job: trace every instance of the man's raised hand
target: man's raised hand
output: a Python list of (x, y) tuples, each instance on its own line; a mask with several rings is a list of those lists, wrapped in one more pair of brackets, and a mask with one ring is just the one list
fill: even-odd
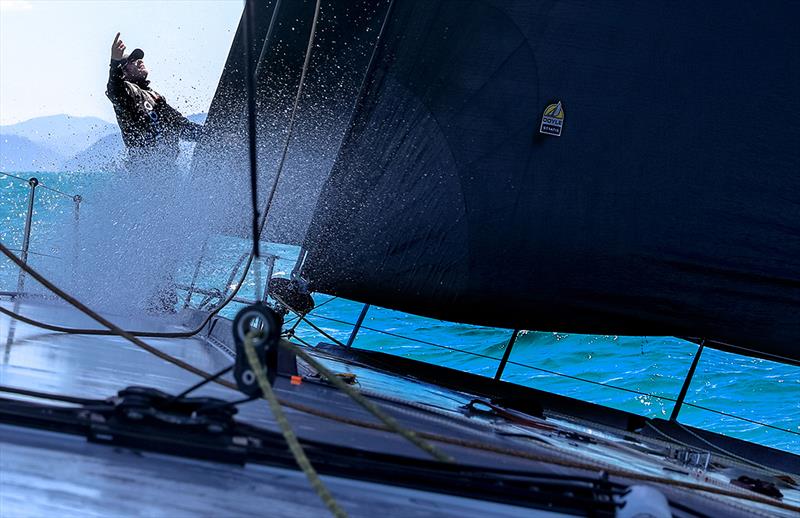
[(111, 48), (111, 59), (116, 60), (122, 60), (126, 47), (123, 42), (120, 38), (120, 33), (118, 32), (115, 37), (114, 41)]

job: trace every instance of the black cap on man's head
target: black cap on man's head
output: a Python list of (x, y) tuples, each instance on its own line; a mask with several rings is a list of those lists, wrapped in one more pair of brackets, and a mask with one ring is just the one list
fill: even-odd
[(123, 56), (122, 60), (124, 64), (126, 64), (131, 61), (135, 61), (144, 57), (144, 53), (140, 48), (136, 48), (129, 54)]

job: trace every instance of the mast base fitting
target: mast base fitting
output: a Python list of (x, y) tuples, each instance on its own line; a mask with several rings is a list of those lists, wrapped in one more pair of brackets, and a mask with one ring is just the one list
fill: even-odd
[(253, 339), (253, 345), (260, 363), (264, 366), (270, 385), (274, 385), (278, 369), (278, 352), (283, 318), (270, 307), (260, 302), (244, 308), (238, 312), (233, 322), (233, 331), (236, 355), (234, 374), (238, 389), (247, 396), (258, 397), (262, 395), (256, 376), (249, 363), (244, 346), (246, 335), (255, 329), (259, 331), (258, 335)]

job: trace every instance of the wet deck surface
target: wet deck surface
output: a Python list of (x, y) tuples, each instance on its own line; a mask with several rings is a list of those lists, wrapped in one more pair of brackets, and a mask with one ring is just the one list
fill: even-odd
[[(0, 516), (103, 514), (107, 516), (220, 515), (223, 508), (236, 515), (274, 507), (276, 515), (318, 515), (325, 512), (300, 472), (263, 468), (226, 466), (112, 449), (53, 434), (18, 433), (20, 429), (1, 427)], [(59, 334), (17, 323), (13, 342), (6, 344), (10, 320), (0, 314), (0, 347), (4, 347), (0, 367), (0, 385), (87, 398), (105, 398), (130, 385), (149, 386), (176, 394), (197, 381), (198, 377), (158, 358), (119, 337)], [(624, 439), (608, 434), (600, 444), (582, 444), (558, 434), (541, 433), (526, 427), (463, 415), (460, 409), (472, 396), (324, 357), (319, 358), (335, 371), (355, 372), (363, 389), (429, 405), (435, 412), (379, 399), (381, 406), (409, 428), (504, 448), (564, 459), (590, 460), (601, 465), (634, 468), (641, 473), (667, 477), (662, 458), (629, 447)], [(358, 482), (332, 481), (332, 491), (352, 515), (374, 516), (378, 511), (389, 516), (485, 516), (487, 512), (500, 516), (513, 515), (520, 510), (486, 503), (378, 486), (369, 488), (369, 499)], [(287, 407), (286, 414), (300, 438), (423, 458), (427, 456), (395, 434), (354, 426)], [(279, 377), (275, 390), (283, 399), (348, 419), (376, 423), (374, 418), (345, 395), (325, 384), (308, 381), (296, 386)], [(234, 361), (224, 349), (199, 337), (184, 339), (144, 339), (147, 343), (208, 372), (215, 372)], [(465, 464), (565, 474), (576, 471), (514, 456), (438, 443), (438, 447)], [(20, 312), (31, 318), (74, 327), (97, 327), (70, 308), (33, 302), (21, 305)], [(241, 404), (238, 418), (270, 430), (278, 430), (264, 401)], [(169, 321), (154, 318), (128, 319), (111, 317), (125, 328), (170, 331), (183, 330)], [(195, 394), (230, 400), (242, 397), (235, 391), (210, 383)], [(708, 506), (708, 496), (683, 495), (684, 500)], [(120, 507), (109, 512), (109, 501)], [(125, 494), (136, 487), (134, 496)], [(12, 307), (6, 299), (1, 304)]]

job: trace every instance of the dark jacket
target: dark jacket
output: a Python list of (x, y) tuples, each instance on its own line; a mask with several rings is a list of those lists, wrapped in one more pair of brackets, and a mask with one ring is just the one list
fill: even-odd
[(144, 80), (135, 82), (123, 80), (122, 62), (111, 60), (109, 76), (106, 93), (113, 105), (124, 142), (132, 159), (138, 156), (158, 154), (159, 159), (174, 161), (179, 151), (179, 140), (197, 140), (202, 133), (203, 126), (190, 121), (169, 105), (163, 97), (149, 87), (149, 81)]

